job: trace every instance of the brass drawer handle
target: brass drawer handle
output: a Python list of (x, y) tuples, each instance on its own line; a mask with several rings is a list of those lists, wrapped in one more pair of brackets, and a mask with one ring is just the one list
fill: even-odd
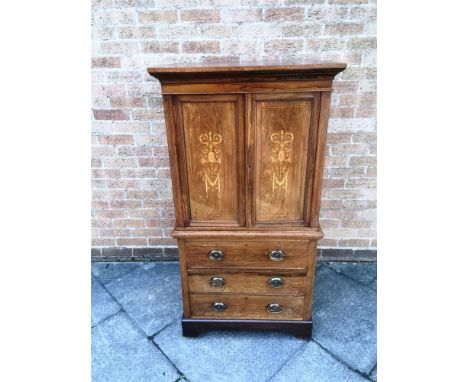
[(214, 287), (220, 287), (224, 285), (226, 283), (224, 278), (219, 276), (215, 276), (210, 278), (209, 283)]
[(272, 250), (268, 255), (269, 258), (274, 261), (282, 261), (285, 257), (285, 255), (283, 251), (281, 250)]
[(222, 251), (218, 250), (213, 250), (208, 253), (209, 259), (216, 261), (219, 261), (223, 259), (224, 255)]
[(280, 313), (282, 310), (282, 306), (280, 304), (274, 303), (272, 303), (267, 305), (266, 310), (270, 313)]
[(211, 306), (211, 308), (213, 311), (220, 312), (225, 311), (227, 309), (227, 305), (222, 302), (213, 302)]
[(273, 288), (279, 288), (283, 286), (284, 284), (284, 280), (280, 277), (272, 277), (268, 280), (268, 284)]

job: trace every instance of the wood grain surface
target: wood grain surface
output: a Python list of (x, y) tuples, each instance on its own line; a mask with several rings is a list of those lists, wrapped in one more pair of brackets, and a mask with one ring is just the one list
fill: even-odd
[[(182, 64), (149, 68), (148, 72), (161, 81), (165, 114), (175, 212), (173, 236), (178, 240), (184, 313), (183, 323), (184, 335), (195, 335), (201, 329), (243, 328), (283, 329), (310, 338), (317, 241), (324, 237), (319, 223), (321, 194), (332, 83), (334, 76), (345, 69), (345, 64), (311, 60), (286, 59), (248, 63)], [(286, 258), (275, 262), (267, 256), (273, 250), (282, 250)], [(272, 277), (281, 277), (285, 284), (273, 289), (267, 282)], [(269, 313), (265, 307), (273, 302), (282, 306), (281, 313)], [(223, 256), (220, 261), (209, 259), (210, 250), (222, 250)], [(213, 302), (224, 302), (228, 308), (224, 311), (212, 311)], [(223, 277), (224, 285), (217, 287), (211, 285), (210, 278)]]
[(169, 76), (176, 77), (174, 76), (193, 75), (199, 77), (206, 75), (227, 74), (235, 74), (239, 75), (248, 73), (257, 75), (266, 74), (270, 75), (280, 72), (292, 75), (295, 73), (326, 72), (335, 75), (346, 68), (346, 64), (321, 60), (309, 59), (284, 58), (282, 59), (260, 59), (256, 61), (246, 61), (242, 62), (236, 61), (228, 61), (213, 63), (176, 63), (166, 66), (152, 67), (148, 69), (149, 74), (158, 78), (164, 78)]
[[(298, 242), (243, 242), (216, 241), (212, 242), (186, 241), (184, 247), (186, 258), (188, 268), (221, 268), (219, 267), (242, 269), (246, 268), (257, 269), (276, 269), (305, 270), (308, 265), (308, 241)], [(283, 251), (285, 255), (284, 259), (280, 261), (271, 260), (268, 255), (271, 251), (279, 249)], [(208, 253), (213, 250), (219, 250), (223, 252), (224, 256), (221, 260), (211, 260)]]
[(279, 94), (281, 95), (255, 95), (253, 102), (254, 133), (255, 139), (254, 184), (255, 224), (271, 224), (304, 225), (304, 208), (309, 136), (313, 119), (314, 102), (315, 102), (313, 94), (303, 95)]
[[(303, 318), (303, 314), (304, 298), (292, 296), (266, 296), (244, 295), (205, 295), (192, 293), (190, 296), (192, 318), (237, 318), (248, 317), (252, 319), (291, 320), (299, 320)], [(266, 310), (267, 304), (276, 303), (282, 305), (282, 311), (279, 313), (271, 313)], [(212, 310), (211, 305), (215, 302), (223, 302), (227, 307), (226, 311), (216, 312)]]
[(241, 191), (244, 184), (243, 137), (243, 103), (240, 96), (179, 96), (176, 101), (181, 136), (185, 147), (181, 156), (184, 161), (181, 166), (186, 177), (183, 192), (186, 202), (188, 225), (195, 226), (244, 225), (244, 195)]
[[(293, 295), (305, 295), (306, 277), (302, 276), (284, 274), (280, 271), (273, 274), (234, 273), (225, 273), (214, 270), (209, 274), (199, 274), (189, 275), (189, 289), (191, 293), (227, 293), (280, 295), (284, 294)], [(285, 283), (280, 287), (274, 288), (267, 283), (273, 277), (280, 277)], [(211, 277), (223, 277), (225, 284), (221, 286), (213, 286), (210, 282)]]

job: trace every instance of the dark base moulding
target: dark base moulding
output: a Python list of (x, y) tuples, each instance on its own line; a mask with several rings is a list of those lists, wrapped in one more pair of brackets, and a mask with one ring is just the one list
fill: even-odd
[(201, 332), (217, 330), (249, 330), (272, 331), (281, 331), (290, 333), (294, 335), (298, 338), (306, 339), (310, 339), (311, 337), (313, 325), (312, 321), (302, 320), (236, 320), (200, 319), (182, 318), (182, 332), (184, 337), (197, 337)]

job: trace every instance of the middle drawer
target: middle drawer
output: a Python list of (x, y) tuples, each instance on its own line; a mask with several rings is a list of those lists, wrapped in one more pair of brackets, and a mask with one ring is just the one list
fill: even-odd
[(189, 274), (188, 278), (189, 286), (189, 292), (194, 293), (241, 293), (275, 295), (285, 294), (294, 295), (303, 295), (305, 291), (306, 281), (306, 277), (297, 275), (271, 274), (233, 273), (217, 273), (215, 272), (208, 274)]

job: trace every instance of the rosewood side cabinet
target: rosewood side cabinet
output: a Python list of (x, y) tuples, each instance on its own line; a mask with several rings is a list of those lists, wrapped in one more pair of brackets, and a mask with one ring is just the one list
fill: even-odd
[(319, 222), (320, 201), (331, 90), (334, 76), (346, 68), (346, 64), (310, 60), (280, 61), (270, 62), (200, 64), (149, 68), (148, 72), (161, 82), (169, 151), (175, 212), (173, 236), (178, 242), (183, 300), (182, 330), (184, 336), (195, 336), (202, 330), (238, 329), (275, 330), (289, 331), (299, 337), (310, 337), (312, 330), (312, 301), (317, 241), (323, 237)]

